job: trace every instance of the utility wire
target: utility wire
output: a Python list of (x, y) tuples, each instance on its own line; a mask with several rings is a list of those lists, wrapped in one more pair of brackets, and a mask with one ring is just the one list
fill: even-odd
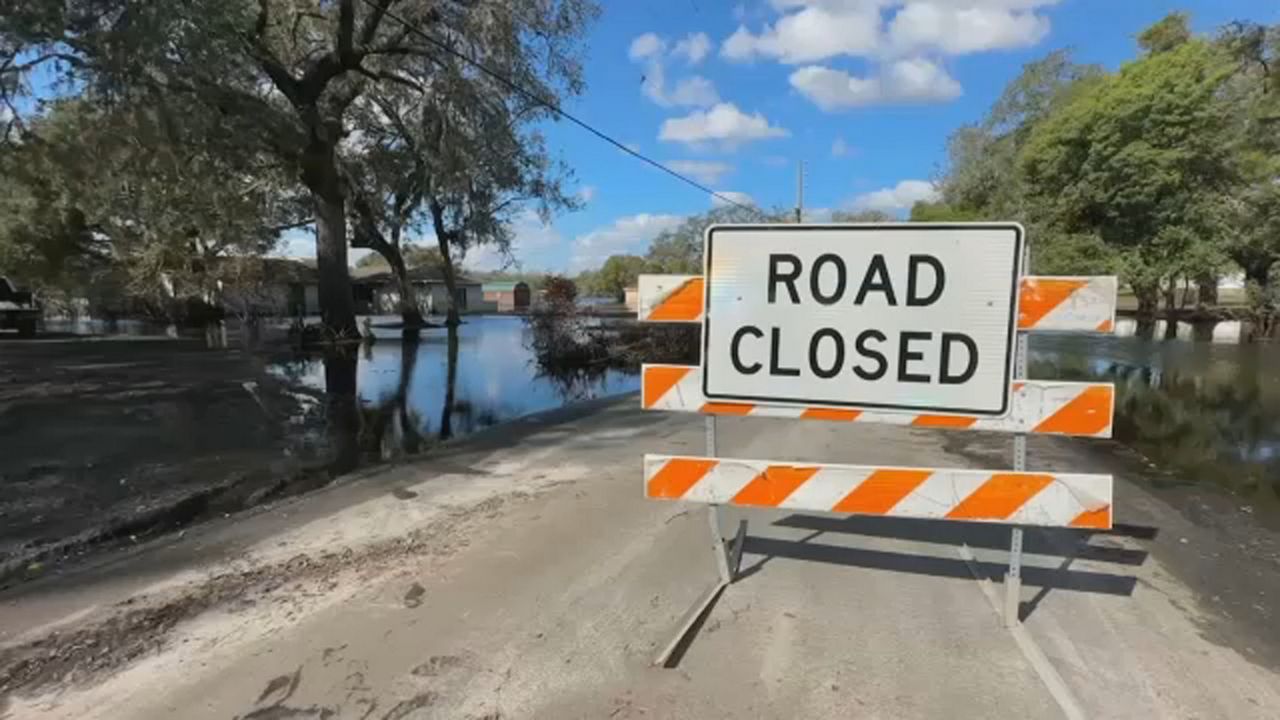
[(625, 153), (632, 156), (725, 203), (749, 210), (754, 208), (724, 195), (644, 155), (565, 110), (555, 103), (547, 100), (524, 88), (508, 77), (442, 42), (410, 23), (395, 12), (375, 4), (373, 0), (362, 0), (368, 7), (383, 11), (385, 16), (401, 24), (404, 28), (439, 49), (469, 64), (513, 91), (544, 107)]

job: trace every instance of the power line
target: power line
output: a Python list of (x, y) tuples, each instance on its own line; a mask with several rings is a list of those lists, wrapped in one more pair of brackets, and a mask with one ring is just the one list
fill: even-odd
[(627, 154), (632, 156), (723, 202), (748, 210), (753, 208), (724, 195), (642, 154), (565, 110), (556, 103), (549, 101), (522, 87), (510, 78), (438, 40), (390, 10), (376, 4), (371, 0), (361, 0), (369, 7), (380, 10), (388, 17), (399, 23), (406, 29), (441, 50), (469, 64), (513, 91), (546, 108)]

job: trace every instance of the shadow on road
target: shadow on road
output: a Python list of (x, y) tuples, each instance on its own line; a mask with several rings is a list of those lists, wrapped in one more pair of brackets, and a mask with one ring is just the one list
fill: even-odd
[[(793, 514), (776, 521), (775, 526), (824, 532), (843, 533), (956, 545), (994, 549), (1008, 549), (1010, 541), (1010, 527), (1002, 525), (971, 523), (954, 523), (886, 517), (858, 516), (846, 518)], [(1106, 535), (1110, 533), (1096, 533), (1074, 530), (1046, 529), (1028, 529), (1024, 536), (1024, 553), (1046, 555), (1067, 555), (1077, 559), (1137, 566), (1145, 562), (1149, 552), (1144, 550), (1088, 544), (1093, 534)]]
[[(946, 523), (924, 520), (859, 516), (846, 518), (793, 514), (774, 522), (775, 526), (812, 531), (798, 541), (751, 536), (746, 537), (744, 552), (762, 557), (739, 574), (738, 581), (759, 572), (772, 558), (785, 558), (847, 566), (962, 579), (979, 578), (1001, 583), (1007, 570), (1007, 563), (895, 552), (812, 542), (823, 533), (838, 533), (999, 550), (1008, 550), (1011, 528), (1001, 525)], [(1150, 538), (1157, 534), (1157, 528), (1119, 526), (1109, 534), (1059, 529), (1027, 528), (1023, 548), (1026, 554), (1060, 556), (1064, 559), (1057, 567), (1022, 566), (1022, 583), (1040, 588), (1032, 600), (1021, 603), (1019, 617), (1025, 621), (1053, 589), (1123, 596), (1132, 595), (1137, 582), (1136, 576), (1070, 569), (1075, 560), (1088, 560), (1132, 567), (1142, 565), (1148, 556), (1147, 550), (1089, 544), (1093, 535), (1115, 535)]]

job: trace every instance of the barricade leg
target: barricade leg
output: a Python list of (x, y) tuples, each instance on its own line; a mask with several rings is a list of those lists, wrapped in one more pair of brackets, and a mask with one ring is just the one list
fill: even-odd
[[(673, 638), (663, 647), (653, 661), (655, 666), (666, 665), (676, 649), (696, 625), (698, 621), (726, 587), (734, 581), (739, 569), (747, 524), (746, 520), (741, 520), (732, 546), (726, 544), (720, 523), (720, 505), (710, 504), (708, 508), (708, 519), (712, 543), (712, 550), (716, 560), (719, 580), (700, 596), (682, 619)], [(708, 457), (716, 457), (716, 418), (708, 415), (705, 419), (706, 452)]]
[(1012, 628), (1019, 624), (1019, 615), (1021, 591), (1021, 560), (1023, 536), (1023, 529), (1016, 527), (1012, 529), (1009, 567), (1005, 579), (1006, 594), (1005, 599), (1004, 615), (1005, 627)]

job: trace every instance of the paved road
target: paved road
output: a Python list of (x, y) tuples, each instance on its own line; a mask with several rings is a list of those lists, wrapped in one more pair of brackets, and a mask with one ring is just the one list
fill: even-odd
[[(1159, 557), (1189, 546), (1231, 548), (1222, 535), (1189, 522), (1160, 499), (1126, 482), (1118, 488), (1121, 532), (1096, 536), (1034, 532), (1027, 539), (1022, 631), (1004, 630), (997, 609), (1008, 532), (998, 528), (752, 511), (743, 578), (724, 592), (674, 669), (649, 666), (687, 607), (715, 578), (705, 508), (645, 501), (639, 489), (642, 452), (699, 453), (704, 439), (701, 417), (642, 414), (625, 401), (559, 422), (560, 416), (501, 429), (436, 456), (236, 522), (227, 522), (99, 569), (68, 589), (66, 582), (36, 588), (2, 606), (10, 643), (38, 635), (69, 616), (96, 617), (128, 595), (192, 597), (234, 571), (252, 578), (158, 632), (162, 649), (99, 673), (71, 673), (71, 682), (33, 682), (7, 700), (11, 718), (598, 718), (1277, 717), (1280, 711), (1276, 624), (1224, 610), (1213, 596), (1270, 610), (1269, 600), (1245, 597), (1274, 587), (1277, 569), (1261, 567), (1232, 588), (1191, 587), (1189, 564)], [(894, 428), (738, 419), (720, 421), (720, 453), (745, 457), (971, 467), (1007, 451), (1007, 440)], [(1065, 442), (1035, 442), (1030, 466), (1105, 471), (1114, 461)]]

